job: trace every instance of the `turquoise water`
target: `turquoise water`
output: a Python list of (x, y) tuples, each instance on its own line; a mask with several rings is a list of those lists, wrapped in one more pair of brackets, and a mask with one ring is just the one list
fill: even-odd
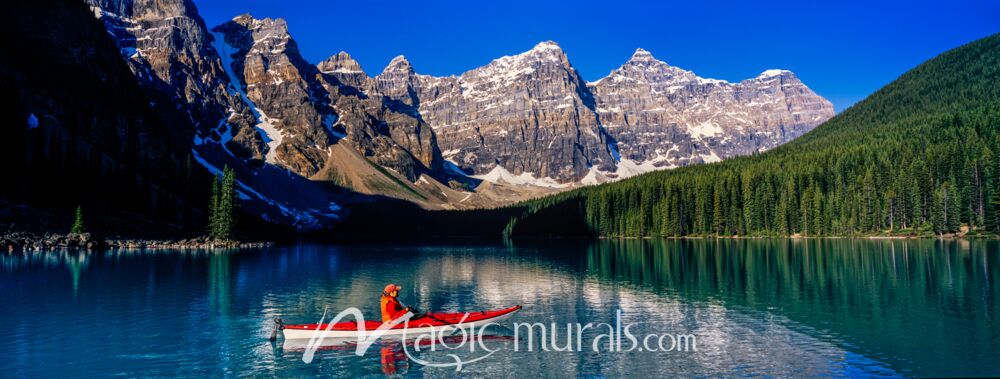
[[(532, 377), (540, 374), (557, 377), (770, 376), (1000, 376), (994, 361), (1000, 350), (1000, 283), (1000, 253), (997, 241), (902, 241), (838, 240), (640, 240), (566, 244), (482, 246), (342, 246), (305, 244), (297, 246), (243, 251), (155, 251), (116, 250), (93, 253), (70, 251), (0, 254), (0, 376), (130, 377), (137, 376), (241, 377), (252, 376), (403, 376)], [(496, 352), (460, 350), (414, 351), (413, 345), (383, 340), (357, 357), (354, 345), (335, 342), (318, 350), (312, 363), (303, 363), (304, 345), (295, 341), (268, 342), (273, 317), (280, 316), (288, 323), (312, 323), (349, 307), (357, 307), (369, 318), (377, 318), (379, 291), (389, 281), (402, 285), (401, 300), (421, 308), (444, 311), (474, 311), (520, 305), (525, 307), (501, 327), (490, 329), (480, 343)], [(695, 335), (694, 351), (593, 351), (590, 342), (603, 331), (584, 330), (580, 351), (543, 351), (513, 333), (513, 323), (572, 324), (615, 324), (617, 312), (634, 335)], [(450, 362), (453, 354), (467, 363), (458, 374), (453, 367), (429, 367), (418, 362)]]

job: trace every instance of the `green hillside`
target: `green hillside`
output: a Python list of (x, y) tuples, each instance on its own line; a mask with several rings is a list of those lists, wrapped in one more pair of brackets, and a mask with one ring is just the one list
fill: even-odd
[(585, 188), (513, 206), (505, 233), (510, 236), (597, 235), (626, 237), (704, 235), (791, 235), (922, 234), (955, 232), (968, 225), (975, 232), (1000, 232), (1000, 133), (1000, 35), (994, 35), (944, 53), (915, 68), (861, 102), (793, 142), (764, 153), (722, 162), (648, 174), (620, 182)]

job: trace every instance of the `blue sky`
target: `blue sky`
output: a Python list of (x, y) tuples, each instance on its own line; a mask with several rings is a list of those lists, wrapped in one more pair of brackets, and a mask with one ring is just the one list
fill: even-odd
[(833, 102), (838, 112), (878, 89), (914, 66), (946, 50), (1000, 31), (1000, 1), (841, 1), (825, 3), (810, 1), (732, 2), (602, 1), (548, 2), (540, 0), (470, 1), (194, 0), (210, 28), (242, 13), (285, 19), (305, 58), (314, 63), (342, 50), (351, 54), (371, 76), (379, 73), (394, 56), (404, 54), (420, 74), (455, 75), (487, 63), (500, 56), (519, 53), (546, 39), (558, 42), (582, 76), (589, 81), (599, 79), (628, 59), (637, 47), (644, 48), (663, 61), (707, 77), (736, 81), (755, 76), (768, 68), (791, 69), (812, 89)]

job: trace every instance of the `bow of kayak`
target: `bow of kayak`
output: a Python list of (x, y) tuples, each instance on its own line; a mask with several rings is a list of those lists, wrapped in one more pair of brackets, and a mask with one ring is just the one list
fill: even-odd
[[(480, 327), (505, 320), (521, 309), (520, 305), (508, 308), (497, 310), (456, 313), (428, 313), (399, 324), (386, 331), (385, 336), (396, 336), (405, 334), (414, 336), (440, 330), (444, 328), (454, 329), (461, 328)], [(282, 328), (285, 339), (307, 339), (324, 334), (329, 338), (345, 338), (362, 337), (369, 334), (383, 324), (375, 321), (365, 321), (364, 332), (360, 332), (361, 328), (357, 321), (345, 321), (332, 324), (308, 324), (286, 325)]]

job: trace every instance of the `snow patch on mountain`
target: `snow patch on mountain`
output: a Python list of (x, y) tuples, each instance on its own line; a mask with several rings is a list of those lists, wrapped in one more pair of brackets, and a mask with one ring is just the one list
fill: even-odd
[(363, 72), (364, 71), (347, 68), (345, 68), (341, 67), (343, 68), (339, 68), (332, 70), (321, 70), (321, 73), (327, 74), (338, 73), (350, 74), (361, 73), (365, 73)]
[(539, 187), (554, 188), (566, 188), (572, 185), (561, 183), (549, 177), (540, 178), (536, 178), (534, 174), (529, 172), (523, 172), (517, 176), (513, 174), (500, 165), (496, 165), (489, 173), (482, 175), (475, 175), (470, 177), (494, 183), (504, 183), (518, 185), (531, 185)]
[(551, 51), (562, 52), (561, 48), (556, 42), (552, 41), (544, 41), (537, 44), (528, 52), (540, 52)]
[(706, 121), (701, 123), (690, 128), (689, 132), (692, 136), (701, 138), (702, 137), (714, 137), (720, 135), (724, 133), (723, 129), (715, 123), (711, 121)]
[(722, 160), (722, 158), (718, 156), (715, 152), (716, 151), (712, 151), (711, 150), (709, 154), (701, 154), (699, 155), (705, 163), (711, 163), (718, 162)]
[(283, 135), (281, 131), (277, 129), (274, 125), (275, 120), (269, 117), (262, 111), (258, 109), (251, 104), (248, 104), (257, 117), (259, 121), (256, 127), (264, 133), (263, 138), (268, 148), (265, 158), (266, 163), (277, 164), (277, 148), (282, 143)]
[(580, 180), (580, 184), (585, 185), (596, 185), (607, 182), (608, 178), (600, 171), (595, 167), (591, 167), (587, 175)]
[(787, 70), (779, 69), (768, 69), (761, 73), (758, 77), (759, 78), (766, 78), (783, 75), (784, 74), (790, 74), (791, 72)]
[(627, 178), (655, 171), (669, 169), (677, 166), (670, 165), (657, 167), (654, 161), (650, 160), (639, 162), (629, 159), (623, 159), (619, 163), (617, 169), (614, 173), (618, 180)]
[(247, 96), (242, 85), (234, 71), (232, 66), (233, 60), (232, 56), (236, 49), (226, 43), (224, 34), (220, 32), (210, 32), (213, 38), (213, 46), (222, 61), (222, 65), (229, 79), (229, 88), (237, 93), (243, 101), (250, 109), (257, 120), (256, 128), (261, 132), (263, 138), (268, 147), (265, 159), (267, 163), (276, 164), (277, 162), (276, 152), (283, 139), (282, 133), (273, 124), (274, 120), (266, 116)]

